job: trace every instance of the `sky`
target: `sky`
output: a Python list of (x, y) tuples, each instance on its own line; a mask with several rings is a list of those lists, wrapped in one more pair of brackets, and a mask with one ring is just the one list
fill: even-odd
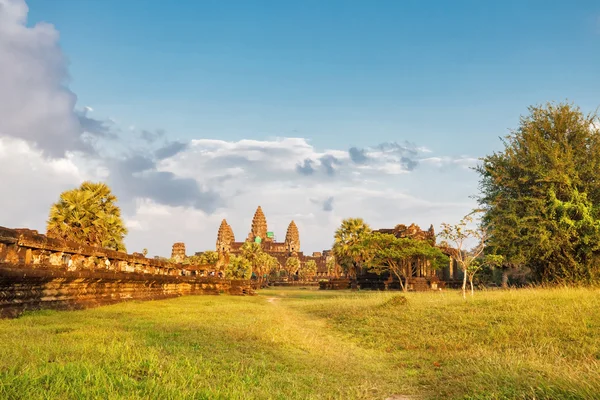
[(472, 169), (481, 157), (502, 149), (500, 138), (516, 127), (529, 106), (552, 101), (570, 101), (589, 113), (600, 107), (600, 4), (596, 1), (328, 1), (160, 1), (0, 0), (0, 181), (10, 196), (0, 196), (0, 225), (44, 230), (49, 208), (63, 192), (88, 179), (107, 182), (118, 197), (129, 232), (125, 242), (130, 253), (147, 247), (151, 255), (169, 255), (172, 242), (185, 241), (189, 253), (214, 248), (219, 222), (226, 217), (239, 241), (246, 237), (255, 208), (262, 204), (270, 228), (281, 240), (291, 219), (299, 226), (303, 251), (308, 253), (331, 247), (333, 232), (344, 217), (363, 217), (374, 229), (415, 222), (425, 228), (459, 220), (475, 206), (478, 176)]

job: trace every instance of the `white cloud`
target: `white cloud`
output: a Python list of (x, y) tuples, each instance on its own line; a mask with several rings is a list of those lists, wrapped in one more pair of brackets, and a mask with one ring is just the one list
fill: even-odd
[[(226, 217), (239, 241), (246, 238), (256, 206), (262, 205), (270, 227), (279, 239), (283, 239), (289, 222), (294, 219), (300, 231), (302, 246), (306, 252), (319, 251), (331, 245), (333, 232), (343, 218), (361, 216), (375, 228), (391, 227), (398, 223), (417, 223), (426, 228), (431, 222), (437, 227), (443, 221), (456, 221), (474, 206), (469, 197), (476, 189), (474, 172), (464, 168), (476, 164), (476, 159), (466, 156), (456, 158), (434, 154), (426, 147), (408, 143), (386, 143), (363, 149), (351, 148), (317, 149), (305, 138), (283, 138), (231, 141), (201, 138), (188, 143), (172, 142), (163, 130), (139, 131), (133, 126), (120, 130), (116, 120), (98, 121), (89, 117), (93, 107), (87, 106), (75, 112), (75, 95), (66, 88), (68, 73), (64, 57), (58, 45), (58, 31), (50, 24), (26, 25), (27, 7), (23, 0), (0, 0), (0, 167), (2, 226), (27, 227), (43, 231), (49, 208), (62, 191), (75, 187), (85, 179), (107, 181), (117, 196), (130, 232), (125, 242), (130, 252), (148, 248), (151, 254), (169, 255), (172, 243), (184, 241), (189, 252), (214, 248), (217, 230), (222, 219)], [(120, 139), (114, 132), (129, 132)]]
[(73, 112), (77, 97), (66, 88), (68, 77), (65, 59), (58, 45), (59, 34), (51, 24), (39, 23), (32, 27), (26, 25), (28, 8), (23, 0), (0, 0), (0, 68), (0, 135), (25, 139), (35, 144), (52, 156), (64, 155), (65, 150), (77, 149), (82, 150), (88, 147), (82, 140), (82, 131), (77, 115)]
[(51, 204), (58, 200), (60, 193), (77, 185), (89, 176), (74, 163), (73, 159), (67, 158), (52, 160), (46, 159), (39, 150), (32, 148), (30, 144), (22, 140), (5, 137), (0, 137), (0, 181), (2, 185), (2, 196), (0, 196), (0, 204), (1, 216), (0, 225), (10, 227), (23, 227), (45, 231), (45, 224)]

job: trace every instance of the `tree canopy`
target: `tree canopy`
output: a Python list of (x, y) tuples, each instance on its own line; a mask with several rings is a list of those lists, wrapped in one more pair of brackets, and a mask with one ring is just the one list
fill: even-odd
[(250, 279), (252, 272), (252, 266), (250, 261), (243, 257), (239, 256), (231, 255), (229, 262), (225, 268), (225, 277), (231, 279)]
[(371, 271), (378, 273), (389, 272), (396, 276), (399, 280), (402, 288), (406, 289), (403, 279), (407, 277), (411, 266), (409, 262), (416, 257), (430, 261), (433, 268), (436, 269), (448, 263), (448, 257), (443, 254), (440, 249), (433, 246), (428, 242), (409, 238), (398, 238), (391, 234), (385, 234), (374, 232), (364, 237), (360, 244), (363, 248), (362, 253)]
[(315, 276), (317, 272), (317, 265), (315, 260), (307, 260), (301, 267), (299, 271), (299, 277), (303, 280), (311, 278)]
[(284, 268), (289, 276), (296, 274), (296, 273), (300, 267), (300, 262), (298, 258), (296, 257), (288, 257), (286, 261)]
[(116, 205), (117, 198), (112, 193), (109, 187), (103, 183), (95, 183), (86, 181), (78, 188), (66, 191), (61, 194), (58, 202), (52, 205), (47, 223), (47, 233), (49, 237), (71, 240), (88, 245), (102, 247), (122, 251), (126, 251), (123, 241), (127, 231), (125, 225), (121, 218), (120, 209)]
[(371, 228), (366, 224), (362, 218), (349, 218), (343, 220), (340, 227), (336, 231), (334, 237), (334, 244), (332, 249), (337, 261), (346, 274), (355, 276), (365, 258), (365, 247), (361, 244), (364, 238), (371, 233)]
[(479, 168), (481, 193), (478, 200), (485, 213), (483, 223), (488, 232), (487, 245), (490, 252), (503, 256), (505, 266), (528, 266), (539, 280), (565, 283), (598, 281), (600, 274), (600, 181), (597, 174), (600, 169), (600, 135), (598, 119), (595, 114), (584, 115), (580, 109), (569, 104), (549, 104), (542, 107), (530, 107), (528, 115), (521, 118), (519, 127), (503, 140), (504, 150), (485, 157)]

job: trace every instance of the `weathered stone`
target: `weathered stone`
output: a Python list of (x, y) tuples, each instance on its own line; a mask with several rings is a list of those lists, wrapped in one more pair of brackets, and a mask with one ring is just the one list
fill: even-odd
[(25, 310), (44, 308), (77, 308), (110, 303), (127, 299), (154, 299), (189, 294), (207, 294), (216, 293), (253, 294), (249, 281), (233, 281), (215, 278), (199, 278), (195, 273), (195, 266), (187, 266), (187, 270), (166, 261), (146, 258), (138, 253), (134, 255), (47, 237), (29, 229), (11, 229), (0, 227), (0, 316), (11, 316)]
[(180, 242), (178, 243), (174, 243), (172, 247), (171, 259), (175, 262), (177, 263), (181, 263), (186, 257), (186, 253), (185, 244)]
[(268, 241), (267, 235), (267, 231), (268, 231), (266, 218), (260, 205), (259, 205), (254, 215), (252, 222), (251, 230), (248, 236), (247, 241), (254, 242), (258, 237), (262, 241)]
[(166, 276), (119, 272), (82, 270), (78, 271), (57, 270), (53, 268), (44, 269), (27, 267), (16, 264), (2, 263), (0, 267), (0, 317), (14, 317), (24, 311), (44, 308), (65, 309), (76, 309), (109, 304), (127, 300), (150, 300), (197, 294), (222, 294), (246, 295), (253, 294), (248, 281), (236, 281), (213, 278), (197, 278), (181, 276)]
[(288, 252), (292, 254), (297, 254), (298, 251), (300, 251), (300, 245), (299, 232), (297, 227), (294, 221), (291, 221), (288, 227), (286, 234), (285, 242), (286, 246)]

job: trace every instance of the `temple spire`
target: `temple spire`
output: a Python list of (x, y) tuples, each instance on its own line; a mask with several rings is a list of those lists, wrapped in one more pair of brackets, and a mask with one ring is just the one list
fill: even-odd
[(229, 251), (230, 246), (235, 240), (234, 235), (232, 229), (229, 225), (225, 219), (223, 219), (219, 228), (217, 236), (217, 240), (216, 244), (217, 248), (217, 251)]
[(248, 241), (254, 241), (258, 236), (261, 240), (265, 240), (267, 235), (267, 223), (266, 218), (260, 205), (259, 205), (254, 215), (252, 222), (251, 230), (248, 236)]
[(294, 221), (292, 220), (288, 227), (286, 234), (285, 240), (285, 244), (288, 252), (293, 253), (300, 251), (300, 245), (299, 232), (297, 227)]

